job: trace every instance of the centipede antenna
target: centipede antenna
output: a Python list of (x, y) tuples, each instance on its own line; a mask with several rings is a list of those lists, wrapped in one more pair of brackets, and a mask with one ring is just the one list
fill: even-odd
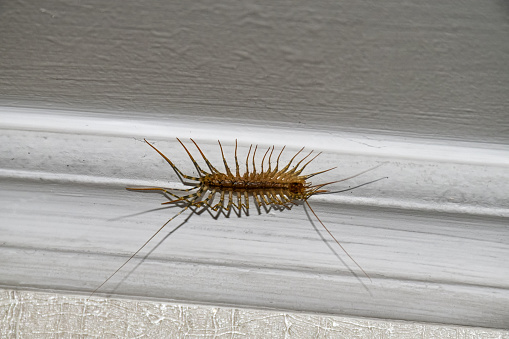
[[(332, 194), (345, 192), (353, 190), (361, 187), (367, 185), (380, 181), (384, 179), (388, 179), (388, 177), (384, 177), (374, 180), (358, 185), (346, 189), (335, 191), (328, 191), (322, 192), (318, 191), (314, 191), (315, 193), (324, 194)], [(338, 182), (340, 181), (336, 181), (334, 182), (326, 183), (329, 184)], [(320, 186), (318, 185), (314, 185), (316, 186), (311, 186), (311, 188), (313, 187)], [(322, 187), (318, 187), (318, 189), (320, 188)]]

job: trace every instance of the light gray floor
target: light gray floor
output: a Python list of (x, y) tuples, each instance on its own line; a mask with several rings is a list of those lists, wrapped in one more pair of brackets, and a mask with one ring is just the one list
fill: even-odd
[(340, 337), (357, 338), (375, 337), (380, 338), (442, 338), (446, 339), (471, 338), (509, 338), (509, 331), (481, 328), (440, 325), (436, 324), (344, 317), (289, 312), (232, 308), (136, 301), (121, 299), (86, 298), (74, 295), (66, 295), (24, 291), (0, 290), (0, 335), (5, 338), (30, 336), (47, 338), (73, 336), (109, 338), (119, 337), (126, 338), (138, 337), (205, 338), (243, 338), (247, 336), (251, 338), (336, 338)]

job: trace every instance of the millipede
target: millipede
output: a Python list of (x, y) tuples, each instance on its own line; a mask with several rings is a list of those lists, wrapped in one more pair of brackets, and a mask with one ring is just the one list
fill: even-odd
[[(171, 189), (160, 187), (137, 188), (127, 187), (126, 190), (143, 191), (159, 191), (173, 199), (161, 204), (184, 204), (183, 208), (160, 227), (143, 245), (99, 286), (92, 292), (90, 296), (94, 294), (132, 259), (169, 223), (189, 208), (209, 208), (215, 211), (225, 211), (229, 214), (232, 209), (236, 209), (239, 215), (243, 212), (248, 215), (250, 207), (249, 201), (251, 196), (258, 210), (272, 207), (284, 209), (290, 209), (301, 202), (305, 203), (319, 222), (341, 249), (363, 273), (367, 277), (371, 279), (361, 266), (351, 256), (320, 219), (308, 202), (309, 197), (317, 194), (330, 193), (325, 186), (351, 179), (380, 166), (380, 165), (344, 179), (314, 185), (307, 180), (315, 176), (335, 169), (335, 167), (305, 175), (301, 174), (307, 166), (321, 154), (320, 152), (313, 156), (311, 151), (305, 155), (291, 168), (292, 164), (305, 148), (303, 147), (293, 156), (285, 166), (280, 169), (280, 159), (286, 145), (278, 153), (274, 168), (271, 161), (274, 153), (274, 146), (268, 148), (263, 155), (259, 173), (256, 168), (255, 157), (259, 146), (250, 145), (245, 164), (245, 172), (241, 175), (237, 153), (237, 139), (235, 143), (235, 174), (230, 168), (224, 155), (223, 148), (220, 141), (218, 141), (225, 170), (223, 173), (214, 167), (194, 140), (190, 139), (200, 154), (208, 168), (208, 172), (201, 168), (188, 149), (181, 140), (177, 138), (192, 162), (198, 173), (198, 177), (185, 174), (165, 155), (145, 139), (143, 140), (160, 155), (173, 169), (183, 184), (191, 187), (187, 189)], [(379, 179), (344, 190), (345, 191), (378, 181)], [(219, 195), (219, 201), (214, 205), (216, 195)], [(186, 192), (184, 196), (172, 192)], [(253, 170), (248, 169), (251, 161)], [(263, 166), (267, 157), (267, 166)]]

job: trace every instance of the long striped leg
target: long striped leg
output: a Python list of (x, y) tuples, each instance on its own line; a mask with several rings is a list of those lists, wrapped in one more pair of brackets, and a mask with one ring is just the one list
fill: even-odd
[(280, 152), (277, 158), (276, 165), (276, 166), (273, 172), (270, 172), (271, 177), (272, 176), (275, 175), (278, 171), (280, 158), (286, 146), (283, 146), (283, 147)]
[(175, 200), (162, 203), (162, 205), (166, 204), (170, 204), (175, 203), (181, 201), (193, 201), (199, 198), (203, 193), (205, 189), (204, 188), (200, 188), (198, 191), (192, 194), (186, 196), (180, 197), (176, 196), (179, 198)]
[[(270, 152), (271, 148), (269, 147), (265, 153), (262, 159), (261, 166), (261, 172), (263, 175), (264, 171), (264, 161), (268, 153)], [(269, 167), (270, 165), (270, 160), (269, 162)]]
[(155, 188), (140, 188), (130, 187), (126, 187), (127, 190), (156, 190), (169, 191), (173, 191), (186, 192), (191, 191), (198, 188), (200, 186), (195, 186), (188, 189), (167, 188), (163, 188), (159, 187)]
[[(182, 146), (188, 155), (193, 164), (198, 172), (199, 176), (202, 177), (202, 174), (205, 175), (209, 174), (208, 173), (200, 168), (200, 167), (191, 154), (187, 148), (182, 142), (179, 138), (176, 138)], [(198, 180), (200, 179), (195, 179)]]
[(283, 205), (284, 205), (283, 201), (279, 200), (276, 193), (274, 190), (270, 190), (270, 197), (269, 197), (272, 204)]
[(237, 203), (235, 203), (235, 200), (233, 191), (229, 191), (228, 198), (228, 204), (226, 210), (227, 208), (227, 210), (229, 214), (232, 208), (238, 210), (238, 214), (235, 210), (235, 213), (239, 216), (241, 215), (242, 211), (241, 193), (237, 191), (236, 193)]
[(226, 211), (229, 213), (230, 213), (233, 205), (233, 191), (229, 191), (228, 194), (228, 203), (226, 207)]
[[(186, 175), (179, 170), (171, 161), (169, 158), (168, 158), (154, 146), (151, 144), (145, 139), (144, 139), (147, 144), (151, 147), (161, 156), (162, 156), (173, 169), (180, 178), (183, 183), (182, 177), (187, 179), (192, 180), (199, 181), (199, 178), (194, 177)], [(200, 170), (199, 172), (199, 173), (201, 177)]]
[[(303, 176), (306, 179), (308, 179), (319, 174), (321, 174), (332, 170), (337, 168), (338, 167), (334, 167), (321, 171), (313, 173)], [(362, 172), (354, 176), (330, 183), (334, 183), (344, 181), (355, 177), (361, 174), (365, 173), (366, 172)]]
[(253, 171), (251, 175), (252, 177), (256, 175), (256, 174), (255, 157), (257, 149), (258, 144), (257, 146), (256, 144), (253, 154), (252, 158), (253, 170)]
[(218, 203), (211, 208), (215, 211), (217, 211), (224, 207), (224, 202), (225, 192), (223, 191), (221, 191), (220, 200)]
[(214, 168), (207, 158), (206, 158), (204, 154), (197, 144), (193, 139), (189, 139), (193, 142), (200, 153), (202, 157), (206, 163), (212, 173), (221, 173), (215, 168)]
[(244, 198), (245, 202), (244, 206), (245, 206), (247, 213), (249, 210), (249, 195), (247, 191), (244, 191)]
[(271, 204), (269, 200), (268, 198), (267, 200), (267, 195), (265, 194), (260, 194), (260, 196), (265, 205), (267, 205), (267, 206)]
[(241, 192), (237, 191), (237, 204), (233, 203), (235, 208), (236, 207), (239, 211), (239, 213), (241, 213), (242, 205), (242, 197)]
[[(298, 168), (302, 162), (310, 156), (313, 152), (313, 150), (310, 152), (299, 161), (291, 170), (286, 173), (288, 174), (293, 174)], [(318, 153), (318, 154), (311, 159), (311, 160), (306, 163), (305, 163), (304, 167), (300, 170), (299, 169), (299, 173), (306, 167), (308, 163), (314, 160), (317, 156), (321, 154), (322, 153)]]
[(218, 141), (221, 151), (222, 157), (227, 174), (229, 177), (233, 177), (233, 175), (230, 169), (224, 156), (223, 149), (221, 144), (219, 140)]
[(270, 151), (268, 162), (268, 169), (267, 173), (270, 174), (272, 172), (271, 167), (271, 158), (275, 147), (273, 145), (271, 151), (271, 153)]
[(235, 156), (236, 172), (236, 178), (240, 178), (240, 173), (238, 161), (237, 154), (237, 139), (234, 141), (236, 142), (235, 145)]
[[(184, 196), (179, 196), (173, 193), (172, 193), (166, 189), (162, 188), (134, 188), (126, 187), (127, 190), (146, 191), (160, 191), (164, 192), (164, 193), (177, 198), (188, 198), (193, 196), (193, 194)], [(198, 187), (195, 187), (188, 190), (181, 190), (184, 191), (189, 191), (193, 189), (195, 189)]]
[(275, 174), (279, 176), (283, 173), (286, 172), (294, 160), (304, 149), (304, 147), (303, 147), (292, 157), (287, 165), (282, 169), (278, 172)]
[[(295, 172), (295, 175), (300, 175), (302, 172), (307, 166), (310, 163), (314, 160), (320, 155), (323, 153), (321, 152), (320, 152), (317, 154), (310, 160), (302, 166), (299, 170)], [(292, 171), (295, 171), (297, 167), (297, 165), (295, 169), (292, 169)]]
[(199, 187), (200, 186), (195, 186), (193, 187), (188, 189), (184, 189), (172, 188), (169, 190), (176, 191), (185, 192), (190, 191)]
[(166, 225), (177, 217), (193, 205), (193, 201), (191, 201), (183, 208), (171, 218), (162, 225), (144, 244), (125, 261), (118, 269), (114, 272), (100, 285), (91, 293), (89, 297), (93, 295), (118, 272), (146, 246)]
[(243, 208), (242, 200), (242, 196), (241, 192), (237, 191), (236, 193), (237, 203), (235, 203), (235, 199), (233, 195), (233, 191), (231, 191), (229, 197), (229, 205), (231, 201), (231, 204), (234, 208), (238, 210), (238, 214), (236, 211), (235, 213), (240, 217), (242, 213), (242, 206)]
[(248, 179), (249, 173), (249, 167), (248, 163), (249, 157), (252, 147), (252, 146), (251, 144), (246, 158), (246, 171), (243, 177), (245, 178), (243, 179)]
[(194, 204), (194, 206), (198, 207), (205, 206), (209, 208), (212, 208), (212, 203), (214, 196), (216, 192), (214, 190), (213, 193), (209, 194), (206, 199), (199, 201)]
[(281, 190), (279, 193), (279, 195), (284, 203), (285, 207), (288, 207), (286, 208), (291, 209), (295, 204), (291, 198), (291, 197), (288, 196), (284, 194), (285, 193)]
[(258, 192), (253, 192), (252, 194), (255, 199), (255, 201), (257, 204), (259, 209), (262, 208), (263, 205), (262, 204), (258, 196)]
[(212, 190), (209, 194), (206, 199), (203, 200), (208, 207), (212, 208), (212, 205), (214, 197), (217, 192), (215, 189), (212, 189)]
[(204, 199), (193, 204), (193, 206), (198, 207), (206, 206), (207, 207), (212, 208), (212, 203), (214, 196), (216, 192), (215, 190), (211, 190), (213, 191)]

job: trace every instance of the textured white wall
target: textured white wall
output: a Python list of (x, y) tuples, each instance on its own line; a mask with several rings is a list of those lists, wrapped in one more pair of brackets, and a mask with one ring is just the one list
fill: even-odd
[(0, 5), (0, 104), (46, 106), (70, 109), (105, 110), (121, 115), (123, 111), (138, 112), (141, 116), (164, 120), (177, 116), (189, 121), (241, 121), (252, 124), (335, 131), (362, 130), (450, 139), (464, 139), (489, 142), (507, 142), (509, 134), (508, 98), (509, 78), (509, 5), (503, 0), (470, 0), (461, 2), (405, 0), (351, 2), (347, 1), (274, 1), (263, 4), (236, 0), (177, 2), (159, 0), (75, 1), (43, 0), (6, 2)]

